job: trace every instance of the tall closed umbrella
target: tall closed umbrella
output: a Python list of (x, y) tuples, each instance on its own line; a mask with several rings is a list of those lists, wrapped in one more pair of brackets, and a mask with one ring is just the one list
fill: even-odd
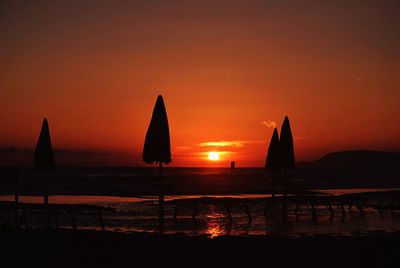
[[(160, 178), (162, 177), (162, 165), (163, 163), (167, 164), (171, 162), (170, 139), (168, 120), (166, 111), (163, 99), (161, 95), (158, 96), (153, 112), (151, 120), (146, 135), (143, 152), (143, 161), (149, 164), (151, 164), (155, 162), (159, 164)], [(159, 199), (159, 213), (160, 231), (162, 231), (164, 222), (164, 196), (160, 188)], [(160, 181), (160, 186), (162, 183), (160, 179)]]
[[(46, 117), (43, 122), (39, 138), (35, 149), (34, 164), (34, 168), (36, 172), (45, 174), (45, 178), (47, 181), (47, 173), (55, 168), (55, 164), (52, 147), (49, 128), (48, 123)], [(44, 203), (48, 205), (48, 186), (46, 180), (45, 184), (44, 199)]]
[(283, 170), (286, 171), (291, 170), (295, 168), (295, 158), (294, 151), (293, 138), (289, 120), (287, 116), (286, 116), (283, 123), (281, 130), (280, 138), (280, 142), (281, 162)]
[(275, 127), (268, 149), (268, 151), (265, 166), (266, 170), (272, 172), (277, 172), (281, 170), (280, 149), (280, 145), (278, 133), (277, 129)]
[(275, 181), (274, 181), (276, 173), (278, 173), (282, 168), (280, 156), (280, 143), (277, 129), (275, 128), (269, 145), (268, 150), (265, 166), (265, 169), (269, 172), (271, 172), (273, 177), (272, 178), (271, 184), (272, 196), (275, 196), (275, 184), (274, 186)]
[[(281, 162), (283, 173), (283, 177), (285, 185), (285, 189), (286, 188), (287, 176), (287, 172), (294, 169), (295, 167), (295, 160), (294, 151), (293, 138), (292, 134), (289, 120), (287, 116), (286, 116), (283, 123), (281, 130), (280, 137), (280, 144)], [(286, 212), (286, 202), (284, 202), (284, 208), (281, 210)], [(286, 190), (284, 193), (285, 197), (287, 195)]]

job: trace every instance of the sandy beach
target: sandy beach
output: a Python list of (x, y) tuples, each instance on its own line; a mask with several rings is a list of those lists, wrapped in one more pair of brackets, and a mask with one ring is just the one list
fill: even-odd
[(119, 267), (183, 265), (190, 267), (253, 267), (261, 265), (266, 266), (275, 265), (279, 267), (283, 266), (310, 267), (396, 267), (400, 262), (398, 256), (400, 233), (392, 234), (381, 233), (353, 236), (305, 236), (300, 238), (255, 236), (243, 237), (222, 237), (211, 239), (202, 236), (190, 237), (183, 235), (163, 235), (143, 233), (124, 234), (107, 232), (85, 231), (65, 231), (25, 230), (18, 232), (1, 230), (2, 245), (2, 262), (8, 267), (36, 266), (47, 267)]

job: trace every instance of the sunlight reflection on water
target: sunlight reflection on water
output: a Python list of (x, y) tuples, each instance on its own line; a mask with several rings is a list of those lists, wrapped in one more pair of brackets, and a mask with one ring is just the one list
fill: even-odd
[[(391, 232), (400, 231), (400, 212), (394, 211), (388, 211), (381, 214), (374, 209), (366, 209), (364, 215), (359, 215), (357, 211), (346, 211), (346, 215), (341, 215), (341, 208), (335, 208), (335, 216), (331, 217), (328, 209), (322, 207), (317, 209), (318, 218), (313, 220), (307, 207), (300, 210), (300, 214), (297, 218), (292, 211), (285, 220), (278, 214), (273, 217), (264, 217), (264, 203), (254, 199), (249, 205), (253, 219), (250, 223), (242, 208), (236, 206), (232, 210), (232, 223), (228, 219), (224, 206), (214, 205), (208, 205), (201, 207), (195, 220), (192, 219), (193, 207), (187, 207), (174, 222), (173, 218), (175, 206), (167, 202), (165, 207), (166, 223), (165, 229), (167, 233), (184, 233), (190, 235), (207, 235), (212, 238), (224, 235), (265, 235), (269, 236), (280, 235), (292, 235), (290, 236), (321, 234), (334, 234), (351, 235), (358, 232)], [(124, 197), (102, 196), (50, 196), (50, 203), (59, 203), (70, 204), (81, 203), (108, 206), (113, 208), (117, 211), (104, 214), (104, 220), (108, 230), (122, 232), (157, 232), (157, 199), (153, 197)], [(78, 224), (80, 229), (100, 229), (97, 216), (78, 215)], [(21, 201), (26, 202), (42, 203), (43, 197), (38, 196), (22, 196)], [(33, 216), (28, 219), (32, 226), (40, 226), (42, 220), (46, 220), (46, 217)], [(72, 228), (68, 219), (60, 215), (60, 225), (64, 228)], [(348, 189), (340, 190), (327, 190), (328, 194), (348, 193), (352, 191)], [(0, 196), (0, 200), (12, 201), (14, 196)], [(175, 196), (169, 196), (167, 200), (173, 200)], [(353, 192), (360, 192), (360, 189), (353, 189)], [(264, 197), (256, 194), (255, 198)], [(182, 198), (188, 196), (178, 196)]]
[(213, 238), (221, 235), (224, 234), (223, 227), (216, 221), (208, 221), (207, 226), (207, 228), (206, 233), (210, 235), (211, 238)]
[(214, 206), (209, 206), (206, 211), (205, 214), (207, 223), (207, 227), (205, 232), (212, 238), (222, 235), (225, 233), (224, 226), (217, 220), (220, 218), (226, 216), (220, 212), (222, 211), (218, 209)]

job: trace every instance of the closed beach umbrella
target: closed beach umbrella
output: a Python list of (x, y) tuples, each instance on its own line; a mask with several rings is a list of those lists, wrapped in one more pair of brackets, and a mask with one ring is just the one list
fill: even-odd
[[(55, 164), (52, 147), (49, 129), (48, 123), (46, 117), (43, 122), (38, 142), (35, 149), (34, 162), (34, 168), (36, 172), (43, 173), (45, 174), (45, 178), (47, 181), (47, 173), (55, 168)], [(44, 197), (44, 203), (48, 205), (48, 186), (46, 180), (45, 184)]]
[(40, 172), (47, 172), (55, 168), (55, 162), (54, 160), (52, 147), (49, 129), (48, 123), (46, 117), (43, 121), (43, 122), (40, 134), (37, 145), (36, 146), (34, 160), (34, 165), (35, 171)]
[[(168, 120), (166, 111), (163, 99), (161, 95), (159, 95), (156, 102), (152, 115), (149, 127), (147, 131), (144, 145), (143, 154), (143, 161), (149, 164), (151, 164), (155, 162), (159, 164), (160, 178), (162, 175), (162, 163), (167, 164), (171, 162), (170, 140)], [(160, 232), (163, 232), (164, 218), (164, 195), (161, 188), (160, 190), (159, 197), (159, 216)], [(159, 184), (162, 185), (161, 179)]]
[(156, 102), (152, 115), (149, 127), (147, 131), (144, 145), (143, 154), (143, 161), (149, 164), (156, 162), (162, 167), (162, 163), (167, 164), (171, 162), (170, 142), (170, 138), (168, 120), (166, 111), (163, 99), (161, 95), (159, 95)]
[(273, 172), (277, 172), (281, 170), (280, 150), (280, 146), (278, 132), (276, 128), (275, 127), (269, 146), (266, 161), (265, 167), (267, 171)]
[[(280, 152), (281, 166), (283, 171), (284, 171), (283, 177), (285, 184), (287, 180), (287, 172), (295, 168), (295, 160), (294, 151), (293, 138), (292, 134), (289, 120), (287, 116), (286, 116), (282, 125), (280, 136)], [(286, 200), (283, 204), (282, 210), (285, 215), (286, 215)], [(286, 196), (287, 192), (285, 188), (284, 192), (284, 196)], [(286, 189), (286, 184), (284, 186)]]
[(294, 151), (293, 138), (289, 120), (287, 116), (286, 116), (283, 123), (281, 130), (280, 137), (280, 143), (281, 151), (280, 149), (281, 155), (282, 167), (285, 171), (290, 170), (295, 168), (295, 158)]
[(287, 179), (287, 173), (289, 170), (293, 170), (295, 167), (295, 160), (294, 151), (293, 138), (292, 134), (289, 120), (287, 116), (286, 116), (283, 123), (281, 130), (280, 137), (280, 145), (281, 161), (282, 169), (284, 172), (284, 180), (286, 183)]

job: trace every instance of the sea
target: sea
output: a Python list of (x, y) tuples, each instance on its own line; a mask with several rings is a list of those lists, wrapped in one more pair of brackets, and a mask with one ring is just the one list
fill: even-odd
[[(379, 212), (372, 208), (366, 208), (362, 214), (355, 208), (345, 208), (345, 213), (338, 207), (333, 207), (333, 215), (327, 207), (321, 206), (316, 209), (317, 217), (313, 217), (310, 208), (303, 206), (296, 215), (293, 206), (288, 208), (288, 213), (284, 218), (277, 207), (275, 213), (265, 214), (265, 200), (272, 195), (257, 185), (267, 181), (263, 169), (238, 169), (234, 170), (215, 168), (169, 168), (163, 172), (163, 180), (173, 188), (178, 190), (165, 195), (165, 215), (163, 232), (169, 234), (183, 234), (191, 236), (206, 236), (212, 238), (223, 236), (290, 236), (297, 237), (311, 235), (355, 235), (379, 232), (388, 233), (400, 231), (400, 214), (398, 210)], [(67, 168), (61, 169), (45, 178), (36, 174), (30, 169), (25, 168), (19, 170), (17, 175), (20, 186), (19, 201), (23, 203), (44, 203), (38, 187), (45, 179), (54, 185), (49, 192), (49, 204), (87, 204), (108, 207), (114, 210), (103, 212), (103, 219), (106, 230), (116, 232), (147, 232), (154, 233), (159, 232), (158, 203), (158, 196), (155, 191), (147, 191), (160, 180), (158, 169), (126, 168)], [(346, 187), (322, 188), (307, 189), (319, 194), (332, 195), (393, 190), (393, 188)], [(101, 230), (98, 212), (77, 214), (76, 221), (78, 229), (89, 230)], [(41, 228), (46, 224), (47, 216), (43, 213), (27, 214), (27, 228)], [(244, 206), (239, 202), (231, 207), (231, 217), (229, 217), (222, 198), (246, 199), (251, 217), (250, 221)], [(14, 201), (14, 193), (6, 190), (14, 181), (3, 177), (1, 181), (3, 186), (0, 197), (0, 201)], [(58, 216), (59, 228), (73, 228), (69, 215), (61, 213)], [(211, 197), (222, 202), (200, 203), (195, 217), (193, 203), (185, 200), (198, 200), (205, 197)], [(177, 199), (182, 204), (175, 218)]]

